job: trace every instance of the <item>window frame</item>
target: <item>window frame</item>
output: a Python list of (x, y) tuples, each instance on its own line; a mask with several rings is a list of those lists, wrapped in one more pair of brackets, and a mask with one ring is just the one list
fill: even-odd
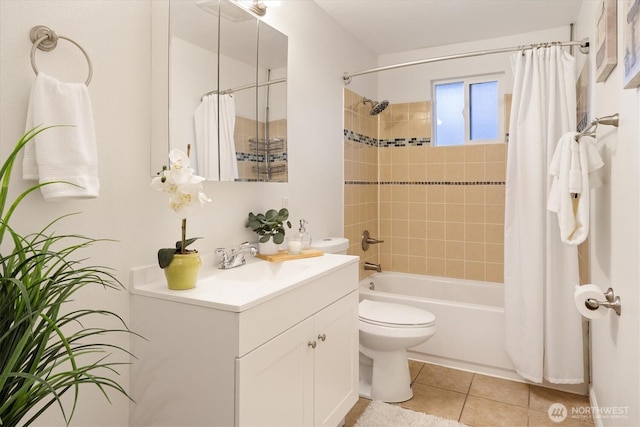
[[(432, 124), (431, 136), (432, 146), (458, 146), (484, 144), (506, 143), (505, 114), (505, 90), (504, 86), (505, 72), (492, 73), (462, 76), (460, 77), (437, 79), (431, 80), (432, 118)], [(464, 101), (463, 115), (464, 121), (464, 142), (461, 144), (439, 144), (436, 137), (437, 129), (437, 110), (436, 85), (452, 84), (453, 83), (463, 83)], [(470, 137), (471, 130), (470, 111), (470, 86), (474, 84), (492, 82), (497, 81), (498, 91), (498, 137), (495, 139), (471, 140)]]

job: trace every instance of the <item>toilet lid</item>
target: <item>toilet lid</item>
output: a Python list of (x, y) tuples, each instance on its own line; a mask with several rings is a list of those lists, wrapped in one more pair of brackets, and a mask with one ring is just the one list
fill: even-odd
[(398, 327), (422, 327), (432, 325), (435, 321), (435, 316), (429, 312), (415, 307), (399, 304), (375, 301), (364, 299), (359, 304), (359, 315), (360, 319), (368, 323), (383, 325), (392, 325)]

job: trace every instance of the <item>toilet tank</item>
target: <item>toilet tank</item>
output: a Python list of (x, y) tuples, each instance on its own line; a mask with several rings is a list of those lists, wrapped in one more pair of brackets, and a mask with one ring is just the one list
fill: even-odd
[(339, 237), (326, 237), (328, 238), (316, 239), (312, 240), (311, 247), (313, 249), (320, 250), (326, 253), (335, 254), (346, 254), (349, 247), (349, 241), (347, 238)]

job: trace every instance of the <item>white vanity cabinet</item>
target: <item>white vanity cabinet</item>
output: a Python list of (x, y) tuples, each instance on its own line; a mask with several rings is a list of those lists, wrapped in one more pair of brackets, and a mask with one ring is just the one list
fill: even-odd
[(337, 426), (354, 403), (354, 374), (357, 387), (358, 341), (357, 328), (355, 335), (353, 326), (357, 321), (358, 296), (356, 291), (348, 295), (237, 360), (236, 364), (237, 386), (237, 418), (239, 425), (301, 426), (306, 425)]
[[(131, 327), (147, 340), (134, 339), (132, 350), (138, 360), (133, 362), (131, 376), (132, 405), (130, 422), (131, 426), (325, 426), (337, 426), (358, 399), (358, 257), (328, 254), (321, 257), (285, 262), (299, 264), (301, 273), (281, 286), (271, 282), (255, 283), (239, 282), (227, 283), (218, 279), (205, 280), (190, 291), (169, 291), (162, 280), (149, 282), (148, 274), (138, 271), (132, 273)], [(245, 294), (229, 296), (235, 291)], [(240, 274), (243, 266), (233, 274)]]

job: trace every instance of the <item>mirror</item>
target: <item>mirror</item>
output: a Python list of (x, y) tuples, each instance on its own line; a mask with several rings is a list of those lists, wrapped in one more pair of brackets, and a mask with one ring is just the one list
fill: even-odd
[[(204, 176), (208, 180), (219, 180), (219, 170), (217, 162), (217, 132), (213, 135), (201, 130), (209, 120), (217, 120), (217, 108), (201, 105), (201, 99), (204, 94), (218, 88), (218, 44), (219, 34), (218, 1), (199, 2), (195, 1), (169, 1), (169, 8), (168, 79), (169, 98), (168, 112), (169, 150), (177, 148), (187, 152), (187, 143), (191, 146), (190, 156), (197, 174)], [(198, 141), (196, 139), (196, 120), (200, 121)]]
[(287, 145), (286, 85), (287, 69), (287, 37), (271, 27), (261, 22), (259, 27), (258, 52), (258, 86), (257, 109), (258, 125), (257, 140), (250, 140), (250, 148), (259, 159), (252, 167), (256, 179), (262, 181), (269, 181), (286, 182), (288, 178)]
[(229, 3), (221, 3), (234, 8), (228, 10), (241, 12), (231, 19), (227, 17), (228, 13), (223, 13), (220, 22), (220, 50), (219, 61), (220, 69), (219, 92), (219, 115), (218, 119), (221, 180), (248, 180), (251, 176), (251, 163), (256, 160), (249, 156), (248, 139), (257, 137), (256, 98), (258, 35), (258, 20), (252, 15)]
[(287, 181), (286, 73), (287, 67), (287, 37), (228, 0), (170, 0), (166, 2), (152, 2), (152, 53), (153, 69), (152, 80), (153, 124), (151, 153), (153, 174), (165, 163), (167, 151), (176, 147), (186, 152), (189, 143), (192, 164), (200, 175), (211, 181)]

